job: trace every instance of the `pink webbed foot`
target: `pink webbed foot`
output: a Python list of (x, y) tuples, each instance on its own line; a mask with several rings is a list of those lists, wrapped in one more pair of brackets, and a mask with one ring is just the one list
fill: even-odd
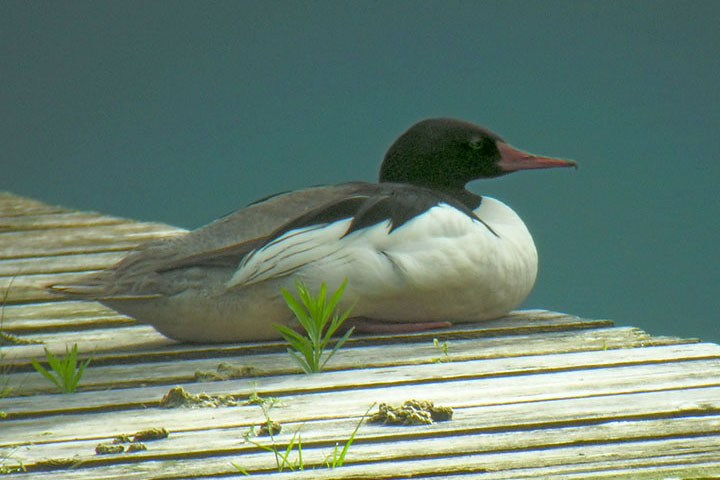
[(414, 323), (384, 321), (362, 317), (354, 317), (346, 320), (341, 329), (345, 331), (351, 327), (355, 327), (355, 332), (362, 333), (389, 333), (394, 334), (420, 332), (430, 330), (450, 327), (452, 323), (447, 321), (413, 322)]

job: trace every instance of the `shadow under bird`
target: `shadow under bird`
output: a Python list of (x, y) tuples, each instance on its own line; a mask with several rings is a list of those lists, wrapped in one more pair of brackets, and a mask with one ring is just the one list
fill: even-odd
[(169, 338), (194, 342), (232, 342), (281, 338), (273, 323), (297, 328), (297, 322), (282, 297), (281, 287), (294, 292), (294, 281), (299, 278), (314, 292), (323, 281), (332, 292), (347, 278), (347, 287), (338, 308), (343, 311), (354, 305), (349, 323), (365, 331), (405, 332), (496, 318), (518, 306), (528, 296), (536, 279), (538, 259), (533, 239), (519, 216), (501, 201), (467, 191), (465, 185), (472, 180), (500, 176), (517, 170), (576, 166), (575, 162), (535, 155), (518, 150), (489, 130), (465, 121), (447, 118), (432, 118), (417, 123), (399, 137), (389, 149), (380, 168), (379, 183), (355, 182), (316, 187), (270, 196), (196, 230), (162, 242), (145, 245), (109, 269), (79, 278), (75, 283), (48, 286), (49, 290), (69, 298), (94, 300), (152, 326)]

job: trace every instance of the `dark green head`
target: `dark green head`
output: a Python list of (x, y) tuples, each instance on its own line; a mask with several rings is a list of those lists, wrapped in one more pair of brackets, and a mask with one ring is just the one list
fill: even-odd
[(435, 118), (424, 120), (415, 124), (394, 142), (386, 154), (380, 170), (379, 182), (407, 183), (447, 191), (462, 190), (468, 182), (475, 179), (496, 177), (519, 169), (545, 168), (575, 166), (575, 162), (534, 155), (516, 149), (505, 143), (503, 139), (489, 130), (466, 121), (448, 118)]

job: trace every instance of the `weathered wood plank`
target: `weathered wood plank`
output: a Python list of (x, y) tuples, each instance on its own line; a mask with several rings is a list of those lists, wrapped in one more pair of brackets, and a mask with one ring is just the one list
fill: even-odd
[[(549, 368), (548, 365), (570, 361), (566, 368), (574, 368), (577, 361), (589, 362), (585, 367), (614, 364), (627, 357), (627, 353), (616, 350), (620, 348), (632, 348), (645, 344), (650, 337), (630, 328), (615, 328), (582, 332), (548, 333), (525, 336), (452, 340), (449, 349), (449, 358), (453, 363), (484, 359), (508, 359), (514, 357), (545, 356), (533, 361), (537, 368)], [(178, 354), (167, 361), (128, 363), (125, 357), (98, 356), (82, 377), (81, 390), (101, 390), (153, 384), (177, 384), (194, 382), (197, 370), (214, 371), (218, 364), (217, 358), (184, 360)], [(441, 351), (429, 341), (418, 344), (359, 346), (340, 350), (327, 366), (326, 370), (352, 369), (361, 363), (364, 368), (398, 366), (437, 362), (441, 357)], [(672, 345), (668, 347), (644, 348), (634, 353), (628, 363), (640, 363), (720, 356), (720, 347), (701, 345)], [(295, 373), (299, 371), (279, 343), (275, 349), (282, 353), (255, 354), (250, 357), (229, 357), (226, 361), (237, 362), (239, 367), (251, 365), (266, 375)], [(15, 389), (13, 394), (50, 393), (56, 389), (39, 374), (30, 374), (30, 365), (15, 365), (19, 371), (8, 375), (7, 384)], [(546, 356), (581, 351), (571, 359)], [(499, 369), (503, 362), (499, 361), (484, 366)], [(516, 344), (523, 344), (523, 352), (518, 352)]]
[(71, 322), (75, 322), (77, 318), (90, 317), (110, 316), (117, 315), (113, 310), (98, 303), (93, 301), (57, 301), (42, 303), (14, 305), (7, 305), (4, 307), (5, 315), (5, 328), (12, 329), (17, 324), (22, 328), (29, 328), (29, 325), (22, 324), (24, 322), (40, 322), (58, 319), (67, 318)]
[[(431, 342), (434, 337), (446, 339), (489, 337), (558, 331), (583, 330), (610, 326), (613, 322), (606, 320), (592, 320), (540, 310), (512, 312), (507, 316), (500, 319), (475, 323), (456, 325), (450, 328), (395, 336), (391, 335), (353, 336), (349, 344), (358, 344), (363, 342), (377, 344)], [(45, 334), (41, 332), (23, 335), (25, 339), (44, 343), (49, 350), (55, 352), (64, 352), (66, 345), (77, 343), (81, 352), (92, 351), (96, 353), (107, 351), (121, 351), (128, 358), (133, 357), (133, 351), (144, 351), (143, 345), (139, 342), (144, 342), (154, 336), (158, 339), (163, 337), (149, 326), (137, 325), (138, 326), (107, 329), (89, 330), (75, 333), (69, 332), (56, 332)], [(248, 344), (227, 344), (211, 345), (177, 344), (175, 348), (189, 356), (227, 356), (248, 351)], [(30, 358), (44, 354), (43, 345), (19, 345), (5, 350), (5, 361), (15, 363), (28, 362)], [(9, 314), (5, 321), (9, 332), (13, 331), (14, 320)], [(253, 344), (263, 348), (269, 343), (277, 346), (277, 342), (257, 342)], [(638, 333), (638, 340), (642, 341), (641, 337), (649, 338), (646, 334)], [(68, 325), (73, 326), (70, 318)]]
[[(54, 301), (27, 304), (7, 305), (3, 306), (4, 316), (3, 328), (11, 333), (35, 330), (73, 328), (78, 322), (91, 323), (94, 318), (116, 317), (120, 315), (97, 302), (60, 300), (53, 296)], [(564, 321), (568, 329), (583, 328), (594, 328), (612, 325), (612, 322), (605, 320), (591, 320), (539, 310), (526, 310), (512, 313), (500, 321), (513, 323), (516, 328), (539, 327), (541, 322), (545, 322), (548, 328), (562, 327)], [(488, 327), (499, 323), (495, 321), (475, 324), (459, 325), (455, 328), (479, 325), (484, 325)], [(445, 329), (444, 334), (456, 334), (455, 330)], [(391, 338), (387, 336), (382, 338)]]
[(181, 234), (184, 230), (162, 224), (131, 222), (112, 225), (102, 225), (91, 228), (73, 227), (44, 231), (40, 233), (31, 231), (11, 232), (5, 232), (0, 235), (0, 258), (10, 259), (15, 258), (63, 255), (73, 253), (86, 253), (125, 250), (131, 249), (148, 240), (167, 238)]
[(57, 300), (57, 296), (52, 294), (46, 290), (45, 286), (56, 283), (70, 282), (79, 276), (76, 274), (37, 274), (33, 275), (20, 275), (12, 277), (0, 277), (0, 292), (4, 292), (3, 296), (8, 306), (16, 303), (44, 302)]
[(0, 216), (0, 232), (19, 231), (29, 231), (46, 230), (69, 227), (91, 227), (117, 224), (130, 222), (130, 220), (106, 215), (96, 212), (80, 212), (56, 212), (48, 214), (35, 214), (4, 217)]
[[(408, 335), (354, 336), (321, 375), (298, 376), (280, 341), (224, 345), (179, 344), (96, 303), (59, 301), (44, 290), (44, 284), (61, 283), (79, 273), (108, 267), (144, 241), (180, 234), (183, 230), (159, 224), (143, 224), (89, 212), (75, 212), (0, 192), (0, 295), (12, 284), (3, 311), (3, 329), (46, 344), (2, 347), (3, 384), (14, 386), (14, 393), (46, 392), (51, 385), (29, 366), (30, 357), (44, 357), (44, 345), (57, 353), (74, 344), (95, 358), (81, 382), (88, 391), (70, 395), (38, 395), (0, 399), (0, 407), (9, 417), (0, 421), (0, 461), (16, 455), (33, 470), (20, 478), (176, 478), (238, 475), (229, 462), (239, 461), (263, 478), (387, 478), (401, 475), (422, 478), (652, 478), (666, 474), (688, 477), (720, 476), (720, 346), (682, 339), (655, 337), (633, 328), (612, 328), (611, 321), (583, 319), (547, 311), (519, 311), (497, 320)], [(157, 408), (160, 397), (177, 382), (193, 393), (232, 394), (242, 399), (254, 392), (280, 397), (284, 404), (270, 411), (286, 428), (276, 439), (284, 443), (302, 425), (305, 460), (320, 463), (336, 440), (343, 441), (372, 400), (398, 404), (409, 398), (429, 399), (456, 409), (453, 421), (412, 428), (363, 425), (349, 454), (346, 468), (289, 473), (274, 472), (272, 455), (242, 441), (245, 430), (264, 419), (258, 406), (169, 410)], [(163, 425), (172, 432), (168, 439), (150, 443), (148, 451), (130, 455), (95, 456), (95, 443), (155, 425)], [(265, 376), (207, 383), (191, 382), (195, 370), (210, 370), (222, 360), (263, 369)], [(47, 471), (37, 463), (49, 457), (74, 457), (85, 462), (73, 470)], [(450, 363), (432, 363), (443, 353), (431, 344), (433, 337), (449, 341)]]
[[(54, 353), (65, 353), (66, 348), (77, 344), (80, 352), (87, 352), (92, 355), (96, 352), (106, 352), (134, 350), (143, 351), (160, 348), (177, 343), (165, 337), (149, 326), (142, 326), (120, 327), (67, 332), (63, 331), (41, 335), (23, 335), (22, 338), (28, 340), (35, 340), (39, 337), (41, 343), (9, 346), (3, 348), (4, 364), (13, 366), (18, 358), (22, 358), (24, 363), (32, 358), (45, 356), (44, 346)], [(128, 330), (127, 334), (123, 336), (123, 330)], [(117, 338), (112, 334), (118, 333)]]
[(0, 276), (14, 277), (20, 275), (43, 274), (93, 271), (107, 268), (115, 264), (128, 254), (131, 250), (122, 250), (118, 251), (80, 254), (36, 257), (30, 258), (25, 257), (7, 260), (0, 260)]
[[(321, 469), (282, 475), (271, 475), (266, 478), (397, 478), (399, 471), (404, 476), (435, 474), (504, 471), (525, 468), (563, 467), (575, 470), (592, 468), (592, 463), (623, 460), (634, 460), (668, 465), (666, 457), (695, 454), (707, 461), (719, 461), (718, 453), (711, 451), (720, 445), (720, 435), (713, 435), (712, 430), (701, 436), (688, 435), (675, 438), (662, 435), (658, 440), (649, 440), (641, 434), (623, 438), (628, 423), (614, 422), (601, 427), (589, 428), (565, 428), (543, 432), (515, 432), (470, 435), (463, 437), (460, 451), (451, 451), (458, 443), (448, 442), (448, 438), (401, 440), (392, 443), (398, 449), (390, 449), (387, 444), (356, 442), (347, 457), (348, 465), (336, 470)], [(102, 458), (87, 459), (94, 468), (81, 468), (63, 471), (64, 478), (186, 478), (191, 475), (201, 477), (237, 473), (231, 462), (240, 463), (250, 470), (274, 471), (272, 456), (269, 452), (245, 454), (238, 448), (235, 452), (218, 455), (209, 455), (199, 462), (185, 456), (165, 458), (142, 453), (124, 457), (125, 464), (102, 465), (109, 460)], [(305, 447), (302, 453), (306, 463), (319, 465), (330, 452), (330, 447)], [(671, 422), (678, 426), (682, 432), (682, 422)], [(134, 474), (145, 476), (139, 477), (125, 476)], [(618, 442), (626, 448), (618, 448)]]
[[(718, 436), (698, 438), (688, 445), (686, 439), (671, 439), (655, 441), (632, 441), (619, 444), (602, 443), (564, 447), (526, 450), (514, 450), (446, 457), (427, 455), (423, 459), (406, 461), (398, 460), (345, 466), (336, 470), (323, 469), (310, 471), (263, 475), (257, 478), (278, 479), (361, 479), (400, 478), (414, 478), (425, 475), (435, 478), (456, 474), (468, 478), (547, 478), (544, 473), (554, 471), (562, 477), (566, 471), (572, 472), (585, 471), (585, 478), (594, 478), (590, 472), (599, 468), (607, 469), (610, 464), (617, 468), (621, 465), (638, 464), (649, 466), (676, 466), (678, 460), (688, 462), (692, 457), (704, 460), (713, 474), (717, 474), (718, 455), (711, 450), (718, 448)], [(212, 458), (203, 464), (204, 470), (186, 470), (186, 474), (203, 475), (231, 471), (221, 462), (238, 461), (230, 457), (219, 459)], [(168, 464), (165, 470), (157, 469), (152, 477), (158, 479), (179, 478), (180, 470), (185, 467), (185, 461), (179, 460)], [(528, 476), (516, 477), (512, 474), (519, 469), (525, 469), (535, 473)], [(634, 478), (631, 472), (627, 472), (629, 478)]]
[[(521, 403), (457, 407), (452, 421), (427, 426), (399, 427), (363, 424), (357, 438), (366, 442), (389, 442), (398, 437), (407, 440), (445, 438), (455, 452), (466, 448), (492, 450), (487, 445), (456, 441), (455, 436), (523, 431), (542, 437), (542, 432), (570, 427), (591, 429), (614, 423), (635, 424), (623, 435), (627, 437), (698, 436), (701, 432), (720, 433), (720, 387), (704, 387), (694, 391), (698, 401), (690, 405), (681, 391), (675, 390), (537, 401), (531, 410)], [(152, 409), (148, 412), (128, 412), (128, 417), (116, 415), (114, 421), (102, 421), (99, 417), (84, 423), (82, 415), (34, 419), (26, 422), (38, 438), (18, 438), (12, 420), (8, 426), (8, 438), (17, 437), (19, 442), (2, 441), (6, 449), (30, 447), (24, 456), (26, 461), (36, 461), (44, 458), (72, 456), (77, 454), (92, 456), (86, 444), (112, 440), (115, 435), (129, 432), (144, 419), (144, 425), (161, 425), (169, 428), (172, 434), (148, 453), (154, 456), (194, 453), (226, 454), (240, 450), (255, 450), (252, 445), (238, 442), (251, 425), (263, 422), (264, 418), (256, 405), (216, 409), (196, 409), (175, 411), (174, 428), (167, 427), (174, 411)], [(329, 444), (344, 440), (355, 427), (360, 417), (369, 405), (356, 405), (351, 409), (323, 410), (316, 406), (312, 421), (308, 421), (302, 412), (288, 412), (294, 405), (287, 403), (270, 411), (273, 419), (279, 414), (299, 420), (283, 422), (283, 431), (275, 437), (280, 444), (288, 442), (295, 431), (300, 429), (306, 446)], [(646, 426), (654, 423), (661, 430), (649, 436)], [(186, 424), (181, 422), (183, 416), (190, 422)], [(109, 419), (111, 415), (101, 414)]]
[(133, 319), (119, 314), (112, 310), (96, 302), (74, 301), (63, 301), (31, 304), (7, 305), (3, 307), (4, 317), (3, 330), (8, 333), (18, 335), (74, 329), (79, 333), (82, 329), (99, 328), (105, 328), (111, 326), (123, 326), (137, 324)]
[[(613, 440), (613, 433), (602, 434), (597, 433), (611, 424), (619, 438), (695, 437), (720, 433), (720, 418), (716, 415), (693, 415), (685, 410), (673, 411), (665, 408), (652, 418), (635, 416), (599, 417), (597, 410), (586, 417), (577, 415), (563, 423), (543, 412), (544, 419), (518, 417), (519, 411), (511, 412), (512, 418), (521, 418), (521, 423), (504, 422), (485, 407), (457, 409), (464, 422), (461, 429), (450, 422), (430, 426), (400, 427), (381, 426), (363, 423), (357, 437), (359, 442), (379, 443), (392, 441), (396, 436), (405, 440), (444, 439), (481, 434), (489, 436), (510, 432), (530, 432), (536, 439), (528, 439), (522, 442), (525, 447), (544, 446), (557, 443), (573, 443), (567, 439), (556, 437), (548, 443), (548, 432), (570, 429), (608, 441)], [(242, 441), (243, 433), (250, 427), (250, 422), (214, 428), (210, 436), (206, 430), (174, 430), (168, 438), (147, 453), (152, 456), (208, 453), (214, 455), (256, 450), (254, 445)], [(346, 439), (356, 426), (360, 417), (322, 420), (311, 423), (285, 423), (283, 431), (274, 437), (278, 445), (286, 444), (298, 429), (303, 436), (303, 444), (307, 447), (326, 445)], [(112, 441), (112, 437), (104, 438), (87, 434), (80, 438), (68, 438), (67, 440), (35, 443), (24, 449), (26, 462), (36, 462), (45, 458), (81, 456), (92, 459), (95, 443)], [(433, 450), (439, 454), (452, 454), (503, 449), (509, 446), (489, 445), (493, 441), (489, 438), (480, 443), (447, 441), (447, 446)], [(537, 405), (556, 412), (554, 403), (545, 402)], [(263, 422), (263, 415), (255, 415), (251, 422)], [(406, 457), (418, 457), (418, 451), (408, 451)], [(270, 438), (260, 438), (261, 443), (270, 443)], [(489, 413), (489, 423), (485, 421), (485, 413)], [(572, 402), (561, 401), (566, 406)], [(402, 453), (394, 450), (393, 455)]]
[[(543, 399), (553, 399), (680, 388), (694, 388), (720, 384), (720, 357), (701, 355), (699, 359), (680, 358), (659, 363), (624, 364), (623, 351), (603, 352), (620, 364), (595, 365), (586, 361), (573, 366), (572, 359), (580, 360), (593, 356), (588, 354), (565, 354), (543, 357), (517, 357), (506, 359), (492, 359), (444, 364), (427, 364), (344, 371), (326, 372), (321, 376), (285, 375), (251, 378), (207, 383), (187, 384), (186, 389), (192, 393), (232, 394), (243, 399), (255, 391), (261, 394), (279, 396), (292, 394), (302, 396), (291, 404), (306, 402), (302, 394), (323, 391), (328, 397), (318, 401), (320, 405), (329, 405), (338, 401), (335, 396), (347, 395), (346, 389), (352, 389), (384, 387), (384, 392), (392, 390), (405, 398), (425, 398), (427, 392), (440, 393), (426, 385), (442, 381), (443, 392), (435, 401), (460, 405), (476, 405), (478, 400), (485, 403), (537, 401)], [(84, 392), (61, 397), (62, 403), (58, 404), (56, 396), (11, 397), (0, 400), (0, 408), (11, 418), (43, 416), (59, 413), (84, 412), (141, 408), (157, 404), (168, 389), (165, 385), (111, 391)], [(402, 398), (374, 398), (378, 401), (397, 402)], [(365, 402), (367, 398), (347, 400), (357, 407), (357, 402)], [(537, 367), (539, 361), (553, 362), (543, 367)]]
[[(701, 453), (662, 455), (646, 458), (612, 460), (603, 460), (581, 465), (568, 465), (548, 466), (532, 469), (513, 469), (508, 476), (495, 472), (491, 475), (482, 475), (485, 480), (500, 479), (541, 478), (550, 480), (567, 479), (600, 479), (605, 478), (643, 480), (672, 479), (714, 479), (720, 477), (720, 463), (715, 453)], [(616, 446), (621, 449), (621, 444)], [(472, 476), (471, 478), (481, 478)]]
[(51, 293), (46, 289), (47, 285), (68, 283), (81, 277), (85, 272), (80, 274), (74, 273), (38, 274), (28, 275), (20, 275), (9, 277), (0, 277), (0, 292), (2, 292), (7, 305), (19, 303), (49, 302), (58, 300), (58, 296)]
[(33, 215), (63, 213), (69, 212), (69, 210), (62, 207), (49, 205), (42, 202), (25, 197), (19, 196), (6, 191), (0, 191), (0, 222), (9, 221), (4, 217), (11, 217)]

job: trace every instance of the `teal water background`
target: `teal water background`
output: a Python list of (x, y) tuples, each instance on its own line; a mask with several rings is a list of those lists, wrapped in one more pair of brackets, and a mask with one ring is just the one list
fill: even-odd
[(720, 341), (720, 252), (720, 27), (720, 2), (714, 1), (284, 1), (191, 2), (185, 1), (91, 1), (51, 2), (5, 0), (0, 3), (0, 189), (75, 208), (195, 228), (268, 193), (348, 180), (374, 180), (386, 147), (413, 122), (429, 116), (452, 116), (484, 124), (521, 149), (578, 160), (581, 168), (518, 173), (490, 181), (473, 182), (470, 189), (504, 200), (524, 218), (535, 238), (541, 262), (537, 285), (524, 307), (541, 307), (640, 327), (652, 333)]

